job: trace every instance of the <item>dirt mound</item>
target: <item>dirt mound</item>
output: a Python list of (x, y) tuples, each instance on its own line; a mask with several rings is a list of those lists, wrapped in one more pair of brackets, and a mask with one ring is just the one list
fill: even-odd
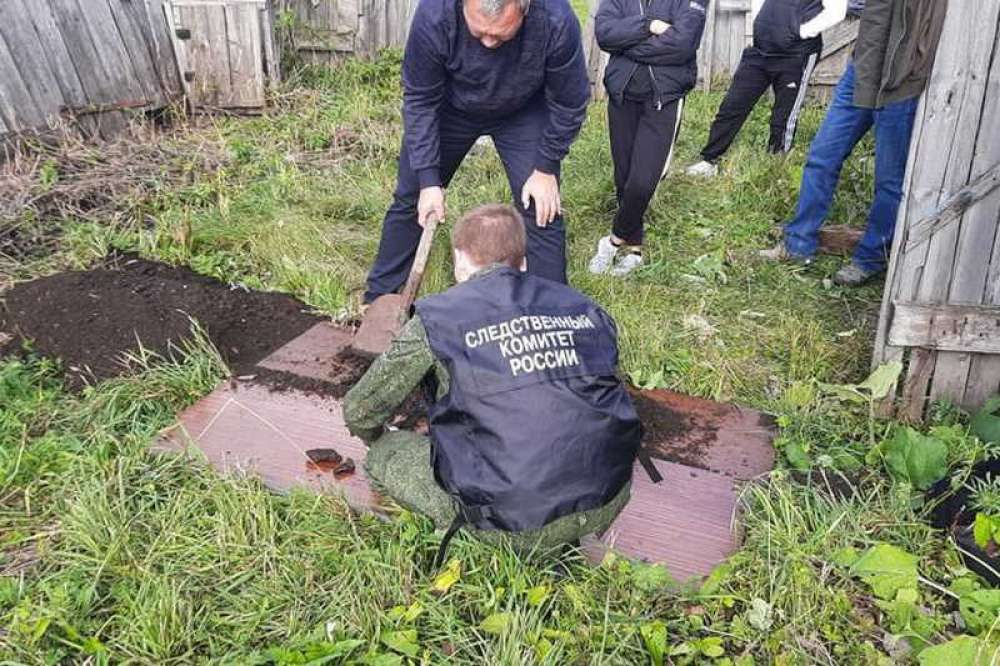
[(13, 334), (16, 340), (6, 346), (9, 351), (19, 338), (32, 341), (37, 352), (62, 360), (70, 386), (75, 388), (121, 374), (125, 369), (121, 362), (122, 354), (142, 347), (169, 356), (171, 346), (191, 337), (191, 319), (199, 322), (236, 374), (252, 372), (256, 363), (318, 322), (303, 303), (284, 294), (255, 292), (225, 284), (186, 269), (126, 256), (111, 258), (105, 266), (86, 271), (68, 272), (17, 285), (2, 296), (5, 307), (0, 310), (0, 330)]

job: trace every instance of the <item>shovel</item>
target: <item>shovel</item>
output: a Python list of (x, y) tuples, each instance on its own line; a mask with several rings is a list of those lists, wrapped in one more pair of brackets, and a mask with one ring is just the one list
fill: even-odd
[(403, 291), (399, 294), (388, 294), (380, 296), (373, 301), (367, 310), (351, 346), (356, 353), (364, 356), (375, 357), (387, 351), (392, 341), (398, 334), (408, 318), (410, 308), (420, 287), (432, 246), (433, 237), (438, 224), (436, 217), (431, 217), (424, 227), (409, 276)]

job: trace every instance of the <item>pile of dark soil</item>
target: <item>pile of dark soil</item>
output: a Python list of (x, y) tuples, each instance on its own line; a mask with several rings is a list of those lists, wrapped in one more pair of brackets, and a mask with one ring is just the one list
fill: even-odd
[(635, 409), (644, 427), (643, 445), (648, 448), (653, 456), (681, 464), (701, 468), (707, 468), (705, 459), (708, 447), (714, 442), (714, 432), (703, 432), (700, 437), (692, 439), (689, 435), (696, 429), (693, 417), (681, 413), (651, 399), (638, 390), (632, 390), (631, 395)]
[(68, 272), (19, 284), (3, 295), (4, 307), (0, 308), (0, 331), (15, 336), (5, 347), (8, 352), (24, 340), (31, 341), (37, 352), (62, 361), (69, 385), (74, 388), (119, 375), (126, 369), (121, 360), (123, 353), (143, 348), (170, 357), (173, 347), (192, 337), (192, 319), (199, 323), (236, 374), (252, 373), (256, 363), (318, 322), (303, 303), (284, 294), (256, 292), (236, 288), (190, 270), (128, 256), (111, 257), (105, 265), (88, 271)]

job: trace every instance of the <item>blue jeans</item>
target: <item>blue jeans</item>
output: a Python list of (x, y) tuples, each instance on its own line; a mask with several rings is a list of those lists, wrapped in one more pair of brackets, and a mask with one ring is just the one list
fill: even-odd
[(817, 249), (820, 230), (831, 207), (842, 166), (857, 144), (873, 126), (875, 135), (875, 190), (865, 234), (855, 250), (852, 262), (867, 272), (877, 272), (885, 269), (890, 250), (902, 194), (903, 183), (918, 100), (914, 98), (891, 104), (876, 110), (856, 107), (853, 103), (855, 68), (852, 60), (838, 85), (826, 116), (811, 145), (802, 180), (796, 215), (785, 227), (784, 233), (786, 249), (793, 255), (804, 258), (813, 256)]
[[(493, 120), (475, 119), (449, 108), (442, 109), (440, 123), (440, 169), (444, 187), (448, 185), (462, 161), (480, 136), (490, 135), (504, 167), (513, 195), (513, 203), (522, 216), (527, 234), (527, 269), (529, 273), (563, 283), (567, 283), (564, 224), (561, 215), (546, 227), (539, 227), (535, 222), (534, 204), (524, 209), (520, 195), (524, 184), (533, 171), (539, 143), (548, 124), (548, 111), (543, 100), (538, 100), (513, 115)], [(368, 278), (364, 302), (369, 303), (379, 296), (398, 291), (406, 282), (422, 231), (417, 221), (417, 205), (420, 189), (416, 173), (412, 169), (404, 139), (399, 161), (397, 185), (392, 202), (384, 219), (378, 253)]]

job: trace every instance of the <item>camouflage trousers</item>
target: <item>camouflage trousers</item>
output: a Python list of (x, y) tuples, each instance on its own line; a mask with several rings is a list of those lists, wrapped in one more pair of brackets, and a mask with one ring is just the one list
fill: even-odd
[[(438, 529), (447, 529), (457, 514), (455, 502), (436, 482), (431, 464), (431, 443), (428, 437), (408, 431), (393, 431), (386, 434), (370, 445), (365, 467), (369, 477), (376, 489), (390, 497), (402, 507), (430, 518)], [(630, 483), (626, 485), (609, 503), (598, 508), (561, 517), (539, 529), (513, 533), (465, 528), (467, 532), (485, 542), (497, 545), (504, 541), (517, 551), (544, 550), (577, 542), (581, 537), (591, 534), (600, 534), (607, 530), (630, 498)]]

